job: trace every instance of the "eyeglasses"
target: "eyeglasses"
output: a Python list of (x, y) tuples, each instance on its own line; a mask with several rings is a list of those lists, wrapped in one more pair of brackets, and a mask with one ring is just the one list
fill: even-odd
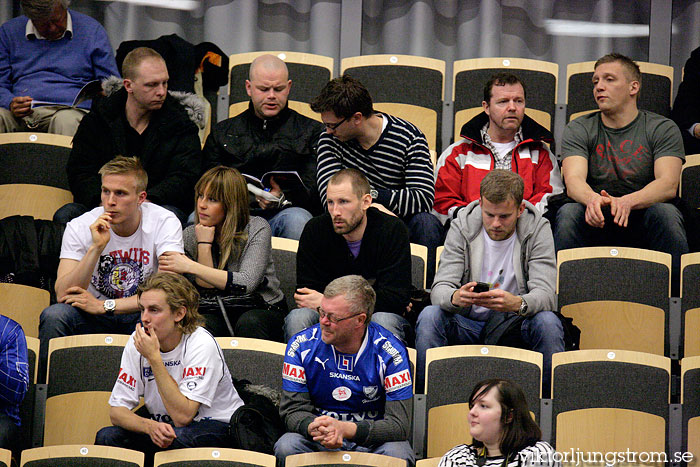
[(340, 121), (336, 123), (325, 123), (324, 121), (324, 124), (326, 128), (334, 131), (335, 130), (343, 123), (347, 120), (348, 120), (349, 117), (345, 117)]
[(319, 315), (319, 320), (324, 319), (322, 318), (327, 317), (330, 322), (334, 324), (336, 324), (342, 321), (346, 320), (364, 313), (365, 312), (356, 313), (352, 315), (342, 318), (336, 318), (335, 316), (327, 314), (320, 306), (316, 308)]

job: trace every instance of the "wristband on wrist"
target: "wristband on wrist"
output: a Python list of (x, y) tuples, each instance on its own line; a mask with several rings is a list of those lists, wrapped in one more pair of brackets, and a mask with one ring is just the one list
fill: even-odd
[(210, 245), (214, 243), (212, 242), (198, 241), (197, 244), (208, 244)]

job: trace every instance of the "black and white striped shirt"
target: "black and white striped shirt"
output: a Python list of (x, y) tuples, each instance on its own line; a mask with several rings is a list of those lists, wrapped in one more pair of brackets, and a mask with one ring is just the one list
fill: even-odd
[(356, 168), (365, 174), (371, 186), (380, 193), (377, 201), (399, 216), (403, 217), (421, 212), (430, 212), (434, 199), (434, 173), (426, 138), (416, 126), (402, 119), (381, 113), (388, 122), (379, 139), (372, 147), (366, 150), (355, 140), (344, 142), (327, 133), (321, 136), (318, 145), (318, 185), (323, 205), (326, 206), (326, 190), (329, 179), (336, 172), (344, 168)]
[[(488, 457), (482, 467), (560, 467), (561, 463), (552, 446), (543, 441), (539, 441), (535, 445), (524, 448), (515, 455), (509, 456), (507, 464), (504, 461), (504, 456)], [(478, 450), (471, 445), (459, 445), (446, 453), (440, 461), (439, 467), (477, 467)]]

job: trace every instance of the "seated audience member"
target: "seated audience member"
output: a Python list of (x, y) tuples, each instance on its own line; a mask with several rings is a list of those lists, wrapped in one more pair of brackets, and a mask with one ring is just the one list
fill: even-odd
[[(229, 443), (229, 421), (235, 410), (244, 404), (234, 386), (221, 350), (214, 337), (200, 326), (203, 320), (197, 311), (199, 296), (192, 284), (180, 274), (159, 273), (150, 277), (140, 286), (137, 293), (141, 317), (123, 352), (119, 373), (109, 400), (111, 420), (114, 426), (101, 429), (97, 434), (95, 444), (120, 447), (144, 452), (150, 457), (157, 450), (203, 447), (227, 447)], [(146, 418), (131, 411), (139, 405), (142, 396), (150, 417)]]
[[(208, 137), (203, 151), (205, 168), (221, 165), (234, 167), (242, 173), (261, 179), (268, 171), (296, 171), (305, 186), (285, 183), (284, 176), (272, 177), (270, 194), (282, 199), (279, 203), (267, 200), (260, 196), (251, 199), (251, 210), (253, 214), (268, 219), (274, 236), (298, 240), (307, 221), (314, 215), (320, 214), (322, 206), (318, 197), (315, 146), (324, 127), (321, 123), (304, 116), (289, 108), (287, 103), (292, 85), (285, 62), (272, 55), (261, 55), (250, 64), (249, 78), (245, 84), (247, 92), (251, 99), (248, 109), (236, 116), (218, 123)], [(284, 201), (291, 203), (288, 207), (283, 206)]]
[(408, 441), (410, 432), (413, 397), (411, 373), (407, 351), (403, 343), (383, 327), (370, 321), (375, 304), (375, 291), (362, 276), (352, 275), (335, 279), (325, 288), (319, 311), (321, 318), (320, 323), (299, 333), (289, 341), (285, 355), (283, 374), (283, 393), (279, 410), (288, 430), (274, 445), (278, 466), (284, 466), (286, 457), (298, 453), (338, 450), (368, 452), (402, 458), (412, 467), (415, 461), (412, 447)]
[(686, 155), (700, 154), (700, 47), (692, 52), (690, 57), (686, 62), (684, 68), (684, 76), (683, 80), (679, 86), (671, 114), (672, 118), (680, 128), (684, 143)]
[[(499, 318), (498, 313), (523, 316), (519, 334), (522, 346), (543, 354), (543, 387), (548, 387), (551, 369), (551, 354), (564, 351), (563, 329), (558, 317), (550, 310), (555, 310), (556, 265), (553, 240), (549, 223), (531, 203), (523, 200), (524, 182), (517, 173), (500, 169), (493, 169), (481, 181), (480, 199), (461, 210), (451, 224), (431, 292), (432, 305), (425, 308), (418, 317), (416, 333), (417, 363), (417, 382), (422, 385), (424, 381), (426, 349), (451, 345), (484, 343), (482, 332), (489, 320)], [(486, 283), (487, 291), (474, 290), (478, 283)]]
[[(84, 85), (91, 81), (118, 74), (113, 51), (106, 33), (102, 26), (92, 18), (72, 10), (68, 10), (69, 0), (20, 0), (24, 15), (10, 20), (0, 27), (0, 133), (20, 131), (40, 131), (73, 136), (81, 120), (89, 108), (88, 101), (71, 107), (76, 96)], [(55, 104), (34, 107), (40, 101)]]
[(28, 389), (29, 381), (29, 370), (26, 340), (22, 327), (18, 323), (4, 315), (0, 315), (0, 449), (16, 450), (19, 439), (20, 426), (21, 422), (20, 415), (20, 406)]
[(484, 88), (483, 112), (473, 118), (462, 127), (461, 134), (463, 138), (446, 149), (438, 160), (436, 168), (436, 181), (434, 210), (441, 219), (455, 218), (458, 211), (473, 201), (479, 199), (480, 182), (491, 169), (511, 170), (519, 174), (525, 182), (524, 198), (544, 213), (550, 195), (561, 193), (563, 189), (558, 163), (548, 146), (554, 141), (551, 133), (525, 114), (526, 92), (524, 85), (517, 76), (509, 73), (497, 73), (490, 78)]
[(311, 104), (312, 111), (320, 113), (327, 132), (320, 137), (318, 151), (318, 180), (322, 203), (326, 202), (328, 181), (333, 174), (343, 168), (355, 168), (365, 174), (370, 184), (372, 206), (402, 219), (408, 227), (411, 242), (427, 246), (429, 254), (427, 271), (435, 271), (435, 248), (442, 244), (443, 230), (439, 220), (430, 213), (434, 199), (434, 170), (425, 136), (416, 126), (409, 122), (390, 115), (374, 111), (371, 97), (367, 89), (358, 81), (346, 75), (330, 81)]
[(681, 168), (685, 158), (680, 131), (672, 121), (659, 115), (637, 108), (637, 100), (641, 86), (641, 75), (638, 65), (629, 58), (619, 54), (609, 54), (598, 60), (594, 65), (593, 92), (600, 111), (577, 118), (568, 124), (564, 131), (562, 147), (562, 171), (568, 194), (576, 203), (565, 204), (558, 210), (554, 230), (556, 250), (592, 246), (629, 246), (656, 250), (672, 254), (672, 287), (677, 291), (680, 277), (680, 257), (689, 251), (683, 216), (674, 204), (679, 183)]
[(403, 316), (410, 299), (411, 277), (411, 265), (410, 248), (406, 227), (399, 219), (378, 209), (370, 208), (372, 201), (369, 184), (363, 174), (358, 169), (342, 169), (329, 179), (326, 197), (328, 212), (309, 221), (306, 226), (300, 240), (297, 253), (297, 291), (294, 296), (298, 308), (291, 311), (285, 320), (285, 339), (290, 340), (291, 336), (319, 321), (319, 309), (323, 296), (322, 291), (333, 279), (350, 274), (361, 275), (373, 285), (377, 296), (375, 312), (372, 319), (391, 331), (405, 342), (411, 342), (413, 333), (411, 325)]
[(191, 95), (176, 97), (168, 93), (168, 72), (165, 62), (158, 53), (149, 48), (142, 47), (133, 50), (125, 57), (122, 67), (124, 78), (122, 83), (114, 81), (115, 87), (106, 98), (100, 100), (81, 123), (73, 141), (73, 146), (67, 165), (68, 180), (76, 203), (62, 208), (55, 215), (54, 220), (65, 222), (87, 210), (99, 205), (100, 167), (119, 154), (138, 157), (149, 177), (148, 200), (174, 212), (182, 223), (186, 221), (187, 213), (191, 212), (193, 188), (201, 169), (201, 156), (197, 125), (190, 119), (203, 116), (197, 109), (202, 104), (198, 97)]
[(128, 158), (119, 156), (105, 164), (99, 171), (102, 181), (101, 195), (102, 205), (80, 216), (67, 224), (63, 238), (55, 287), (58, 302), (45, 309), (40, 315), (39, 336), (41, 341), (40, 376), (45, 373), (50, 338), (77, 334), (106, 333), (131, 334), (139, 319), (136, 293), (138, 285), (158, 269), (158, 257), (167, 252), (183, 253), (181, 224), (171, 212), (153, 203), (144, 202), (147, 196), (145, 190), (148, 178), (137, 158)]
[(560, 466), (561, 462), (555, 460), (555, 450), (546, 442), (542, 440), (541, 430), (530, 414), (524, 393), (520, 387), (508, 380), (502, 379), (489, 379), (477, 383), (470, 396), (468, 418), (472, 443), (468, 445), (462, 444), (448, 451), (440, 460), (439, 467), (501, 467), (533, 466), (548, 467)]
[(248, 207), (248, 192), (245, 180), (236, 169), (219, 166), (208, 170), (195, 185), (196, 225), (188, 226), (183, 233), (185, 254), (171, 252), (159, 257), (159, 270), (187, 274), (202, 294), (206, 294), (212, 299), (217, 296), (252, 294), (259, 299), (260, 307), (243, 310), (241, 306), (227, 310), (234, 331), (233, 335), (228, 329), (220, 309), (217, 303), (205, 310), (200, 302), (200, 310), (205, 320), (205, 327), (216, 336), (237, 336), (282, 341), (282, 327), (287, 305), (276, 276), (271, 254), (271, 228), (264, 219), (250, 215)]

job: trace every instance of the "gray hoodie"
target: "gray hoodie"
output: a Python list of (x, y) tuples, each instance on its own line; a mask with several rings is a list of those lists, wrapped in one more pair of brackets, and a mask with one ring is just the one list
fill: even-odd
[[(513, 264), (520, 295), (528, 305), (527, 317), (543, 310), (555, 311), (556, 259), (552, 232), (549, 223), (530, 202), (525, 201), (525, 208), (516, 225), (517, 240), (513, 250)], [(454, 306), (451, 301), (454, 291), (470, 281), (478, 281), (481, 273), (484, 248), (484, 242), (481, 233), (483, 228), (481, 210), (478, 199), (460, 210), (449, 229), (431, 292), (431, 302), (447, 311), (468, 316), (471, 307), (463, 308)]]

